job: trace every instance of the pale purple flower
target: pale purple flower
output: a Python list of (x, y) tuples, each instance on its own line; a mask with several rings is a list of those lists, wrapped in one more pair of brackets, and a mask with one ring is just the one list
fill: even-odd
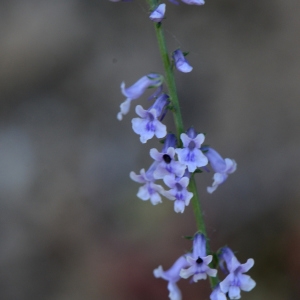
[(180, 0), (183, 2), (190, 5), (203, 5), (205, 4), (204, 0)]
[[(187, 4), (194, 5), (201, 5), (205, 4), (204, 0), (180, 0), (183, 2)], [(176, 0), (168, 0), (172, 3), (177, 5), (180, 3)]]
[(122, 94), (126, 97), (126, 99), (120, 106), (120, 111), (117, 116), (118, 120), (122, 120), (123, 116), (129, 112), (131, 101), (136, 99), (140, 97), (145, 91), (147, 88), (154, 87), (159, 87), (162, 85), (163, 81), (163, 76), (159, 74), (153, 73), (151, 73), (145, 76), (144, 76), (131, 86), (127, 88), (125, 88), (125, 84), (126, 83), (122, 82), (121, 87)]
[(217, 273), (217, 269), (211, 269), (208, 265), (212, 260), (212, 255), (206, 255), (206, 239), (204, 235), (199, 233), (194, 236), (193, 245), (193, 252), (190, 256), (189, 253), (186, 258), (189, 264), (189, 268), (180, 270), (180, 276), (186, 279), (193, 275), (193, 281), (196, 282), (199, 280), (208, 278), (207, 276), (215, 277)]
[(212, 193), (216, 190), (218, 186), (224, 182), (227, 178), (229, 174), (235, 172), (237, 166), (236, 161), (228, 158), (223, 159), (219, 153), (212, 148), (208, 147), (203, 147), (201, 148), (208, 160), (212, 168), (215, 172), (213, 179), (214, 181), (211, 187), (207, 187), (207, 189), (208, 193)]
[(197, 167), (202, 167), (207, 165), (208, 161), (207, 157), (204, 155), (200, 149), (201, 145), (204, 141), (205, 137), (204, 134), (197, 134), (193, 128), (190, 128), (187, 132), (187, 134), (183, 133), (180, 135), (183, 145), (183, 149), (178, 148), (175, 150), (178, 155), (178, 160), (183, 164), (187, 165), (189, 172), (193, 172), (195, 171)]
[(154, 171), (156, 167), (156, 163), (153, 163), (150, 167), (146, 173), (144, 169), (141, 169), (140, 174), (141, 175), (138, 175), (134, 172), (130, 172), (130, 177), (133, 181), (144, 184), (144, 185), (140, 187), (138, 192), (137, 195), (140, 199), (145, 201), (148, 200), (154, 205), (158, 205), (157, 204), (162, 202), (160, 194), (161, 194), (165, 191), (164, 190), (162, 186), (154, 183), (155, 181), (154, 177), (153, 176), (153, 171)]
[(163, 3), (161, 4), (151, 13), (149, 17), (150, 19), (151, 20), (155, 22), (161, 22), (164, 17), (166, 8), (166, 4)]
[(178, 70), (181, 72), (187, 73), (192, 71), (193, 68), (188, 62), (185, 58), (185, 57), (180, 49), (178, 49), (174, 51), (172, 55), (173, 59), (174, 62), (177, 69)]
[(148, 110), (144, 110), (139, 104), (136, 108), (136, 113), (142, 118), (132, 118), (132, 127), (134, 132), (140, 135), (140, 142), (145, 143), (155, 135), (157, 138), (161, 138), (165, 137), (167, 133), (166, 126), (159, 121), (158, 118), (163, 112), (166, 106), (169, 102), (169, 98), (166, 94), (162, 94)]
[(156, 269), (155, 269), (153, 273), (156, 278), (161, 278), (167, 281), (168, 281), (169, 298), (172, 300), (180, 300), (182, 299), (180, 290), (179, 289), (176, 283), (176, 282), (180, 280), (181, 278), (179, 274), (182, 268), (184, 268), (188, 266), (187, 260), (186, 260), (185, 256), (180, 256), (175, 262), (171, 267), (171, 268), (165, 271), (163, 270), (162, 266), (160, 266)]
[(254, 260), (249, 258), (245, 264), (241, 264), (237, 259), (231, 249), (227, 247), (223, 247), (221, 251), (220, 256), (220, 262), (221, 266), (225, 261), (229, 273), (225, 279), (219, 284), (221, 291), (226, 294), (227, 292), (230, 299), (239, 299), (241, 298), (240, 294), (241, 290), (246, 291), (251, 291), (256, 285), (255, 281), (249, 276), (242, 273), (247, 272), (254, 264)]
[(185, 171), (186, 167), (185, 165), (175, 160), (174, 155), (175, 157), (175, 151), (174, 147), (176, 147), (176, 138), (174, 134), (168, 134), (166, 137), (165, 141), (164, 146), (161, 152), (154, 148), (150, 150), (150, 155), (158, 164), (155, 171), (154, 172), (153, 176), (157, 179), (161, 179), (165, 177), (167, 175), (173, 174), (179, 177), (182, 177)]
[(187, 189), (189, 182), (189, 178), (187, 177), (176, 177), (173, 173), (172, 175), (168, 175), (163, 178), (164, 183), (171, 189), (168, 191), (163, 192), (163, 195), (167, 198), (171, 200), (174, 200), (174, 211), (177, 213), (183, 213), (185, 209), (185, 206), (188, 206), (192, 197), (193, 197), (193, 193), (189, 192)]
[(214, 289), (212, 292), (210, 296), (210, 300), (227, 300), (227, 299), (226, 295), (222, 292), (219, 286), (219, 283)]

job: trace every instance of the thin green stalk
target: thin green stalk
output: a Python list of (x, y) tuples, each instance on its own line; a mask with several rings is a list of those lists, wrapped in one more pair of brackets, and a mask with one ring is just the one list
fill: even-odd
[(173, 108), (173, 113), (175, 125), (177, 130), (178, 140), (180, 140), (180, 134), (184, 132), (184, 128), (178, 99), (175, 80), (173, 71), (166, 45), (165, 39), (162, 26), (159, 22), (155, 24), (155, 29), (158, 42), (159, 48), (163, 63), (166, 77), (166, 82), (169, 93), (170, 98)]
[[(197, 190), (196, 183), (194, 175), (190, 177), (189, 189), (193, 194), (193, 196), (191, 200), (197, 224), (197, 227), (198, 231), (202, 233), (207, 237), (206, 229), (205, 224), (203, 217), (201, 206), (199, 199), (198, 191)], [(208, 246), (208, 242), (207, 245), (208, 249), (209, 248)]]
[[(192, 175), (190, 179), (189, 188), (189, 189), (193, 194), (193, 196), (191, 200), (195, 217), (196, 218), (197, 226), (198, 231), (205, 235), (206, 239), (206, 249), (208, 254), (212, 253), (210, 247), (210, 246), (207, 235), (206, 230), (204, 219), (199, 198), (198, 192), (194, 175)], [(218, 277), (209, 277), (211, 288), (215, 287), (218, 283), (219, 281)], [(212, 269), (217, 267), (217, 263), (213, 260), (211, 264)]]
[[(180, 141), (180, 134), (185, 132), (181, 113), (179, 103), (174, 75), (172, 65), (169, 57), (169, 53), (167, 49), (166, 42), (163, 31), (162, 23), (155, 23), (154, 25), (160, 53), (164, 67), (166, 83), (173, 108), (173, 115), (177, 133), (178, 141)], [(200, 204), (199, 197), (194, 176), (194, 175), (190, 178), (189, 189), (193, 193), (192, 202), (193, 209), (196, 220), (197, 226), (197, 230), (205, 235), (207, 242), (207, 253), (211, 253), (209, 242), (207, 236), (203, 215)], [(147, 0), (151, 10), (155, 9), (158, 4), (158, 0)], [(219, 281), (217, 277), (216, 278), (209, 277), (210, 279), (210, 284), (213, 289)], [(211, 266), (216, 267), (214, 262), (212, 262)]]
[[(159, 49), (163, 64), (165, 72), (165, 78), (167, 87), (169, 92), (169, 96), (173, 107), (173, 112), (174, 120), (177, 132), (177, 137), (180, 142), (180, 134), (184, 132), (184, 128), (178, 99), (175, 80), (171, 62), (169, 56), (163, 31), (162, 24), (160, 23), (154, 23), (156, 35), (158, 43)], [(151, 9), (155, 8), (157, 4), (157, 0), (148, 0)]]

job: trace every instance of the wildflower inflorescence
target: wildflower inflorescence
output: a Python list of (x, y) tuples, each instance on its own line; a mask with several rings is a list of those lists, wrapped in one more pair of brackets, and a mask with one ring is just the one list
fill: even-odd
[[(208, 193), (213, 193), (236, 169), (236, 163), (233, 159), (223, 158), (217, 151), (209, 146), (203, 145), (205, 138), (204, 134), (191, 127), (184, 132), (176, 93), (173, 72), (175, 66), (178, 71), (185, 73), (191, 72), (193, 68), (185, 58), (186, 54), (177, 48), (171, 55), (171, 63), (167, 52), (161, 52), (167, 77), (156, 73), (150, 73), (141, 77), (133, 85), (126, 88), (124, 81), (121, 85), (121, 92), (127, 98), (120, 106), (120, 111), (116, 117), (121, 121), (129, 111), (132, 101), (142, 97), (147, 89), (156, 89), (148, 99), (151, 103), (147, 109), (140, 105), (136, 106), (135, 111), (138, 116), (132, 119), (132, 130), (139, 135), (140, 140), (143, 144), (154, 137), (159, 138), (163, 145), (161, 149), (152, 148), (149, 155), (153, 160), (147, 171), (143, 168), (140, 173), (130, 172), (130, 178), (141, 185), (136, 196), (145, 201), (149, 200), (154, 205), (161, 203), (164, 197), (174, 202), (174, 212), (183, 213), (192, 200), (198, 226), (198, 230), (193, 237), (193, 246), (191, 251), (179, 257), (167, 272), (160, 266), (154, 270), (154, 276), (168, 281), (169, 296), (171, 300), (179, 300), (183, 297), (176, 283), (181, 279), (191, 278), (192, 283), (210, 278), (212, 290), (210, 300), (240, 299), (240, 291), (251, 291), (256, 284), (249, 276), (244, 274), (253, 266), (254, 260), (250, 259), (244, 264), (240, 264), (230, 248), (226, 247), (221, 248), (217, 253), (212, 253), (209, 247), (197, 193), (193, 188), (195, 174), (209, 171), (208, 164), (214, 172), (212, 185), (206, 188)], [(161, 22), (165, 19), (166, 4), (153, 0), (147, 0), (152, 8), (149, 18), (155, 24), (161, 51), (165, 48), (161, 27)], [(171, 133), (163, 122), (166, 113), (173, 113), (178, 134)], [(186, 4), (203, 5), (204, 0), (180, 0)], [(217, 275), (218, 266), (227, 275), (221, 282)], [(175, 5), (180, 3), (175, 0), (168, 0)], [(130, 2), (123, 0), (109, 0), (115, 2)], [(168, 92), (164, 91), (164, 82), (166, 84)]]

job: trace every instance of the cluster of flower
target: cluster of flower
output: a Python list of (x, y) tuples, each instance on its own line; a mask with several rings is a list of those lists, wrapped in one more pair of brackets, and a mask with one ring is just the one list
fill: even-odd
[[(139, 190), (137, 196), (143, 200), (150, 200), (153, 205), (160, 203), (162, 195), (171, 200), (175, 200), (174, 205), (174, 211), (183, 213), (186, 205), (188, 206), (193, 194), (187, 191), (190, 176), (199, 168), (205, 167), (209, 162), (212, 168), (215, 172), (213, 185), (207, 188), (208, 193), (212, 193), (221, 184), (227, 179), (228, 175), (236, 170), (236, 165), (235, 161), (228, 158), (223, 159), (217, 151), (210, 147), (202, 146), (205, 138), (204, 134), (197, 134), (193, 127), (189, 128), (186, 133), (182, 133), (180, 137), (183, 148), (178, 147), (178, 143), (175, 135), (171, 133), (167, 134), (167, 128), (162, 121), (168, 110), (169, 100), (169, 96), (162, 92), (163, 75), (152, 73), (141, 78), (133, 85), (126, 89), (124, 82), (121, 85), (122, 92), (127, 98), (120, 106), (120, 111), (117, 116), (118, 120), (122, 120), (123, 116), (129, 112), (131, 101), (140, 97), (148, 87), (157, 87), (156, 91), (150, 98), (156, 99), (152, 106), (146, 110), (140, 105), (137, 105), (135, 110), (139, 118), (132, 118), (132, 127), (134, 132), (140, 135), (140, 142), (145, 143), (155, 135), (158, 138), (165, 138), (163, 147), (161, 152), (154, 148), (150, 150), (150, 155), (154, 161), (147, 171), (143, 168), (138, 175), (132, 171), (130, 174), (131, 179), (144, 185)], [(192, 68), (184, 57), (183, 53), (179, 49), (173, 52), (174, 63), (178, 70), (186, 70)], [(165, 191), (161, 185), (155, 183), (161, 178), (170, 189), (169, 191)]]
[[(143, 144), (155, 136), (163, 141), (163, 146), (161, 151), (154, 148), (149, 151), (153, 162), (147, 171), (142, 168), (139, 175), (131, 171), (130, 176), (133, 181), (143, 184), (138, 191), (137, 196), (144, 201), (149, 200), (154, 205), (162, 202), (161, 195), (174, 201), (174, 211), (182, 214), (194, 195), (188, 189), (190, 178), (195, 172), (208, 171), (207, 167), (209, 163), (214, 172), (213, 185), (206, 188), (209, 193), (213, 192), (227, 179), (228, 175), (236, 171), (236, 162), (230, 158), (223, 159), (219, 153), (211, 147), (202, 145), (205, 139), (204, 134), (196, 132), (192, 126), (185, 133), (181, 133), (179, 142), (173, 133), (168, 133), (166, 126), (162, 122), (166, 114), (170, 109), (172, 104), (168, 95), (163, 92), (164, 77), (154, 72), (144, 76), (131, 86), (126, 89), (124, 81), (121, 85), (121, 90), (126, 99), (120, 106), (120, 111), (117, 116), (118, 120), (122, 120), (124, 115), (129, 112), (132, 101), (141, 97), (148, 88), (156, 88), (155, 92), (148, 98), (155, 102), (146, 110), (140, 105), (136, 106), (135, 111), (139, 117), (132, 119), (132, 127), (134, 132), (140, 136), (140, 140)], [(212, 255), (206, 255), (206, 239), (203, 233), (196, 233), (193, 239), (193, 250), (177, 259), (169, 270), (164, 271), (161, 266), (154, 270), (154, 276), (168, 281), (169, 296), (171, 300), (181, 300), (181, 293), (177, 285), (180, 278), (186, 279), (192, 276), (192, 281), (196, 282), (209, 276), (213, 277), (217, 276), (217, 270), (209, 267), (212, 260)], [(240, 263), (228, 247), (223, 247), (218, 253), (217, 257), (218, 265), (227, 274), (226, 278), (215, 286), (210, 296), (210, 300), (227, 300), (226, 294), (231, 299), (240, 299), (240, 290), (249, 291), (254, 288), (255, 282), (247, 275), (243, 275), (254, 265), (254, 260), (250, 259), (244, 264)], [(181, 72), (191, 72), (193, 68), (186, 59), (184, 53), (178, 48), (172, 53), (173, 65)], [(161, 4), (148, 16), (153, 22), (161, 22), (165, 14), (166, 4)], [(204, 4), (204, 1), (196, 0), (181, 0), (188, 4)], [(169, 190), (165, 190), (162, 185), (157, 184), (157, 180), (162, 180)], [(169, 0), (177, 5), (177, 1)]]
[[(154, 270), (154, 276), (158, 278), (162, 278), (168, 282), (169, 296), (171, 300), (181, 300), (181, 293), (177, 285), (177, 283), (181, 278), (186, 279), (192, 276), (192, 282), (207, 278), (207, 276), (215, 277), (217, 273), (217, 269), (212, 269), (208, 266), (212, 260), (212, 255), (207, 255), (206, 250), (206, 240), (203, 234), (198, 233), (194, 236), (193, 243), (193, 250), (177, 259), (171, 268), (166, 271), (163, 270), (161, 266)], [(227, 293), (230, 299), (240, 299), (240, 291), (250, 291), (255, 287), (256, 283), (250, 276), (243, 274), (249, 270), (254, 265), (254, 260), (249, 258), (245, 264), (241, 264), (237, 259), (230, 248), (224, 247), (219, 252), (218, 256), (222, 270), (228, 276), (215, 287), (210, 296), (210, 300), (227, 300), (226, 295)], [(224, 263), (226, 263), (226, 268), (224, 267)]]

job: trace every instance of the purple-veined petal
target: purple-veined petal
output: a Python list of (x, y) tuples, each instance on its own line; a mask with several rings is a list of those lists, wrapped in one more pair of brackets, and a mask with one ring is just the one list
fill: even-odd
[(206, 239), (204, 235), (202, 234), (196, 234), (193, 241), (193, 257), (197, 259), (199, 257), (203, 258), (206, 257)]
[(237, 259), (231, 249), (227, 247), (221, 249), (219, 257), (220, 257), (220, 265), (221, 267), (225, 261), (229, 273), (223, 281), (219, 283), (220, 288), (223, 293), (228, 293), (230, 299), (240, 299), (240, 292), (241, 290), (245, 291), (249, 291), (253, 289), (256, 284), (254, 280), (249, 276), (244, 274), (247, 271), (252, 267), (254, 263), (254, 259), (248, 259), (245, 264), (241, 264)]
[(134, 132), (140, 135), (140, 142), (145, 143), (155, 135), (159, 138), (165, 137), (167, 133), (166, 128), (166, 126), (159, 121), (156, 117), (157, 112), (154, 108), (149, 111), (144, 110), (139, 104), (136, 108), (136, 113), (142, 117), (143, 118), (133, 118), (132, 121), (132, 127)]
[(149, 17), (150, 19), (151, 20), (155, 22), (161, 22), (164, 17), (166, 8), (166, 4), (163, 3), (161, 4), (151, 13)]
[(179, 49), (178, 49), (174, 51), (172, 56), (173, 58), (173, 60), (178, 71), (185, 73), (191, 72), (193, 68), (188, 62), (184, 56), (181, 50)]

